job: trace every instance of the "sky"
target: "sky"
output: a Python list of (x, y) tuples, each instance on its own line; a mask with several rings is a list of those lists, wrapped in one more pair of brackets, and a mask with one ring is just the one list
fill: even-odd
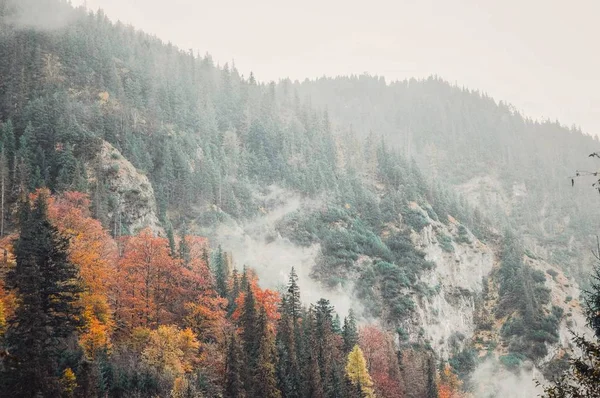
[(383, 76), (389, 81), (436, 75), (458, 85), (482, 91), (499, 100), (507, 101), (532, 118), (558, 120), (567, 126), (578, 125), (585, 133), (600, 134), (600, 25), (597, 21), (600, 10), (600, 0), (373, 0), (369, 2), (350, 0), (306, 0), (293, 2), (288, 0), (228, 0), (71, 0), (74, 5), (85, 5), (92, 10), (102, 8), (109, 17), (134, 26), (182, 48), (211, 54), (218, 63), (234, 62), (238, 70), (247, 76), (251, 70), (259, 81), (268, 81), (283, 78), (299, 79), (366, 73)]

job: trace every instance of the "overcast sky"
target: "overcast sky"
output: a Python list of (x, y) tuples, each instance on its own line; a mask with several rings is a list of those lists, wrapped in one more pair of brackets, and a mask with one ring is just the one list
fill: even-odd
[[(459, 85), (484, 91), (499, 100), (507, 100), (531, 117), (557, 119), (564, 124), (581, 126), (584, 132), (600, 134), (600, 2), (596, 0), (379, 0), (364, 1), (346, 0), (305, 0), (301, 1), (273, 0), (86, 0), (90, 9), (102, 8), (111, 19), (123, 21), (181, 47), (210, 53), (221, 64), (234, 60), (239, 71), (247, 76), (251, 70), (259, 80), (266, 81), (287, 77), (298, 79), (364, 73), (386, 76), (387, 81), (412, 77), (424, 77), (434, 74)], [(70, 0), (76, 5), (84, 4), (84, 0)]]

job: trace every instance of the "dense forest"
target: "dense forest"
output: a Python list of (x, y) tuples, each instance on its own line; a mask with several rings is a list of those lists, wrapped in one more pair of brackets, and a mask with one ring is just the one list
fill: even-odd
[[(14, 396), (333, 397), (462, 397), (474, 392), (470, 377), (480, 360), (494, 356), (495, 346), (501, 346), (500, 361), (511, 372), (529, 360), (551, 377), (566, 366), (565, 357), (548, 358), (570, 313), (556, 303), (546, 283), (561, 277), (548, 263), (576, 276), (585, 275), (587, 263), (577, 251), (589, 240), (597, 221), (587, 210), (593, 194), (567, 180), (597, 141), (574, 129), (528, 120), (506, 105), (435, 78), (387, 84), (382, 78), (366, 76), (299, 82), (261, 83), (253, 75), (241, 76), (233, 64), (216, 65), (210, 56), (183, 51), (154, 37), (61, 0), (40, 0), (41, 18), (31, 18), (18, 0), (0, 0), (0, 234), (5, 252), (0, 285), (0, 395)], [(353, 312), (338, 314), (329, 300), (302, 301), (296, 271), (287, 264), (277, 265), (289, 277), (285, 286), (263, 286), (252, 266), (245, 267), (217, 244), (216, 229), (227, 223), (243, 224), (264, 216), (279, 205), (267, 199), (275, 188), (298, 195), (302, 204), (277, 221), (273, 235), (299, 247), (320, 247), (310, 276), (325, 288), (348, 290), (361, 302)], [(445, 301), (468, 302), (478, 313), (474, 332), (498, 334), (481, 348), (456, 331), (451, 342), (433, 342), (415, 321), (426, 304), (441, 295)], [(415, 243), (425, 235), (447, 258), (484, 249), (497, 256), (493, 270), (476, 281), (481, 291), (443, 291), (443, 283), (427, 279), (438, 266), (425, 244)], [(465, 185), (484, 175), (492, 176), (501, 186), (494, 195), (510, 199), (491, 200), (484, 191), (476, 202), (465, 196)], [(435, 345), (451, 346), (451, 352), (436, 352)]]

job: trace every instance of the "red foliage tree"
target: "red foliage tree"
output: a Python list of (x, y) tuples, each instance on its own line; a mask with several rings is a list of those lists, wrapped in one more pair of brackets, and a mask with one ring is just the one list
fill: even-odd
[(373, 380), (376, 396), (386, 398), (399, 398), (403, 397), (402, 387), (400, 381), (399, 366), (392, 336), (373, 325), (368, 325), (360, 328), (359, 333), (359, 344), (363, 351), (369, 372)]

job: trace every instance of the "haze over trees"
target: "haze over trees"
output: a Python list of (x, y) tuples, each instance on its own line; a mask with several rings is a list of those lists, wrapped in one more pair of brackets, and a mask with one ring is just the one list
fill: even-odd
[[(56, 17), (49, 26), (44, 18), (31, 18), (16, 0), (0, 0), (0, 246), (6, 250), (0, 274), (0, 395), (64, 397), (346, 397), (467, 397), (474, 389), (473, 372), (482, 361), (496, 357), (504, 371), (517, 373), (523, 363), (540, 367), (548, 377), (559, 375), (566, 365), (563, 357), (549, 356), (561, 342), (561, 328), (577, 315), (573, 298), (560, 303), (556, 292), (587, 275), (585, 256), (580, 254), (594, 232), (600, 214), (588, 211), (594, 197), (570, 186), (571, 165), (598, 140), (555, 123), (530, 121), (507, 105), (435, 78), (390, 83), (368, 75), (300, 82), (261, 83), (252, 75), (242, 77), (233, 64), (216, 65), (210, 56), (181, 50), (154, 37), (59, 0), (44, 0), (39, 5)], [(263, 223), (277, 217), (264, 243), (283, 241), (303, 250), (319, 247), (310, 275), (315, 284), (353, 297), (353, 310), (340, 314), (328, 298), (304, 302), (298, 271), (282, 262), (272, 274), (288, 273), (286, 282), (264, 281), (217, 243), (219, 228)], [(428, 333), (445, 320), (433, 304), (441, 302), (472, 310), (473, 336), (458, 332), (434, 342)], [(452, 285), (453, 271), (468, 266), (478, 288), (470, 290)], [(293, 194), (301, 204), (277, 218), (281, 191)], [(440, 264), (451, 269), (445, 278), (431, 279)], [(415, 319), (431, 319), (429, 324), (415, 324)], [(480, 270), (489, 257), (490, 272)]]

